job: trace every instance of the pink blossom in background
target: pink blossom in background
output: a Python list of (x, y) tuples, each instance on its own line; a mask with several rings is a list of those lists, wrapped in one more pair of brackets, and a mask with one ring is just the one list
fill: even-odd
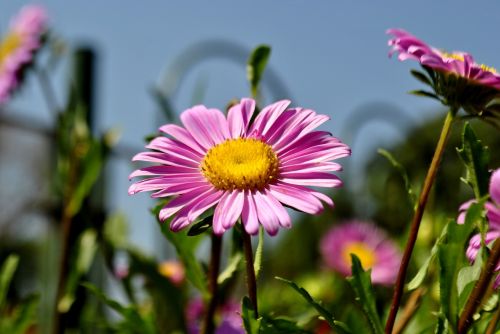
[(12, 93), (19, 85), (22, 72), (26, 66), (32, 62), (34, 54), (41, 45), (42, 41), (42, 35), (46, 32), (47, 17), (44, 8), (34, 5), (30, 5), (22, 8), (20, 12), (11, 22), (9, 31), (0, 39), (0, 105), (8, 101)]
[(351, 254), (356, 255), (360, 260), (364, 270), (371, 269), (371, 279), (374, 284), (378, 284), (389, 285), (395, 282), (401, 260), (401, 255), (400, 251), (391, 239), (389, 239), (386, 233), (371, 223), (353, 220), (331, 228), (323, 238), (320, 244), (320, 249), (323, 260), (327, 267), (336, 271), (345, 276), (350, 276), (352, 263)]
[[(239, 304), (233, 301), (229, 301), (219, 307), (216, 317), (220, 320), (216, 327), (215, 334), (244, 334), (245, 332), (241, 316), (241, 308)], [(204, 315), (204, 308), (203, 301), (199, 298), (194, 298), (188, 304), (186, 310), (186, 321), (188, 328), (188, 334), (199, 334)]]
[(164, 261), (160, 263), (158, 267), (158, 271), (165, 277), (169, 279), (174, 285), (178, 286), (182, 285), (185, 279), (185, 271), (184, 267), (182, 263), (176, 260), (167, 260), (169, 261)]
[[(489, 224), (489, 228), (485, 238), (485, 243), (490, 246), (500, 235), (500, 169), (496, 169), (491, 176), (489, 189), (490, 201), (485, 203), (486, 215)], [(470, 262), (474, 262), (481, 247), (481, 234), (476, 234), (470, 239), (468, 247), (466, 251), (466, 255)], [(475, 200), (470, 200), (462, 205), (460, 208), (460, 213), (457, 220), (458, 224), (463, 224), (465, 220), (465, 215), (467, 210), (474, 201)], [(500, 286), (500, 275), (497, 275), (494, 285), (495, 289)], [(496, 266), (495, 271), (500, 271), (500, 262)]]
[(430, 46), (416, 37), (402, 29), (388, 29), (387, 33), (394, 36), (388, 43), (391, 48), (390, 55), (398, 52), (398, 59), (402, 61), (409, 59), (417, 60), (421, 65), (430, 67), (435, 70), (447, 73), (452, 73), (480, 84), (500, 89), (500, 76), (495, 69), (482, 64), (476, 63), (470, 54), (461, 51), (448, 53)]
[(153, 198), (172, 197), (159, 213), (160, 220), (172, 219), (170, 225), (171, 230), (178, 231), (188, 226), (206, 210), (215, 207), (213, 219), (213, 232), (220, 235), (230, 228), (241, 218), (245, 230), (250, 234), (255, 235), (261, 224), (269, 235), (275, 235), (280, 227), (291, 228), (291, 219), (284, 205), (312, 214), (319, 214), (323, 209), (322, 201), (333, 207), (333, 201), (327, 196), (308, 187), (339, 187), (343, 183), (332, 172), (341, 170), (341, 165), (332, 161), (350, 155), (350, 148), (326, 131), (313, 131), (329, 119), (326, 115), (317, 114), (314, 110), (299, 108), (288, 108), (290, 101), (282, 100), (266, 107), (256, 116), (254, 122), (250, 123), (255, 110), (255, 100), (245, 98), (229, 109), (227, 117), (219, 110), (197, 105), (183, 112), (180, 117), (184, 127), (168, 124), (161, 127), (160, 131), (168, 135), (155, 138), (145, 147), (154, 151), (138, 153), (132, 160), (154, 163), (158, 165), (139, 169), (131, 174), (130, 178), (141, 176), (147, 177), (129, 187), (129, 194), (145, 191), (154, 191)]

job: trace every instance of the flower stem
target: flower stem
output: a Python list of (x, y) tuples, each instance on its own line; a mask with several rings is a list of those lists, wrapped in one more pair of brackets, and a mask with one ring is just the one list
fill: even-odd
[(254, 266), (253, 255), (251, 240), (251, 236), (243, 229), (243, 245), (246, 263), (247, 282), (247, 286), (249, 297), (254, 309), (255, 313), (255, 318), (258, 319), (258, 314), (257, 291), (256, 278)]
[(411, 256), (417, 237), (422, 218), (432, 186), (434, 182), (441, 159), (449, 136), (455, 113), (455, 110), (450, 110), (445, 119), (432, 161), (427, 173), (422, 190), (415, 211), (410, 228), (410, 232), (404, 253), (402, 259), (395, 286), (391, 308), (385, 329), (385, 334), (392, 334), (393, 329), (397, 313), (400, 305), (403, 292), (406, 275)]
[(402, 333), (410, 321), (420, 305), (421, 300), (423, 296), (426, 292), (426, 289), (422, 288), (418, 288), (412, 293), (408, 299), (406, 306), (404, 308), (402, 316), (398, 320), (393, 331), (393, 334), (398, 334)]
[(218, 295), (218, 283), (217, 281), (220, 268), (221, 256), (222, 241), (222, 237), (212, 233), (211, 242), (211, 255), (209, 269), (209, 279), (208, 286), (210, 295), (210, 299), (206, 308), (206, 312), (202, 330), (202, 334), (213, 334), (215, 331), (215, 325), (214, 320), (215, 312), (217, 308), (219, 300)]
[(497, 309), (495, 313), (490, 321), (490, 323), (488, 326), (485, 334), (494, 334), (497, 326), (500, 319), (500, 309)]
[(472, 323), (472, 318), (475, 313), (478, 306), (480, 305), (485, 293), (489, 286), (497, 264), (500, 259), (500, 239), (497, 239), (494, 244), (487, 262), (467, 301), (458, 322), (458, 334), (463, 334), (467, 332)]

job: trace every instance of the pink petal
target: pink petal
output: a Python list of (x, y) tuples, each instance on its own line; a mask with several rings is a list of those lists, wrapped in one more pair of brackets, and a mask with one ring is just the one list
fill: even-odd
[(316, 197), (311, 194), (309, 189), (303, 187), (281, 183), (277, 183), (277, 184), (269, 186), (271, 194), (278, 200), (282, 203), (289, 206), (301, 211), (311, 214), (318, 214), (323, 210), (323, 206), (320, 201)]
[(179, 196), (173, 199), (168, 203), (160, 210), (159, 217), (161, 221), (164, 221), (187, 205), (195, 202), (199, 200), (204, 197), (212, 191), (212, 187), (207, 186), (207, 187), (198, 188), (190, 192)]
[(260, 135), (264, 133), (272, 126), (274, 122), (286, 109), (291, 102), (292, 101), (286, 100), (282, 100), (265, 107), (259, 114), (255, 119), (250, 129), (249, 133), (257, 132)]
[(263, 226), (267, 233), (271, 236), (276, 235), (279, 229), (280, 224), (279, 219), (274, 211), (272, 206), (265, 195), (258, 191), (256, 191), (253, 196), (257, 210), (258, 218), (260, 222)]
[(327, 173), (321, 172), (308, 172), (304, 173), (300, 172), (289, 172), (280, 174), (280, 181), (291, 184), (298, 185), (308, 186), (329, 187), (339, 187), (342, 185), (342, 181), (335, 175)]
[(223, 194), (223, 191), (219, 191), (214, 189), (213, 193), (210, 194), (202, 199), (198, 202), (189, 210), (188, 217), (189, 221), (194, 221), (200, 215), (211, 207), (219, 202)]
[(277, 217), (281, 226), (285, 228), (289, 228), (292, 226), (290, 217), (288, 213), (281, 203), (268, 191), (270, 190), (265, 190), (264, 195), (271, 209)]
[(232, 138), (237, 138), (246, 136), (246, 131), (250, 121), (255, 109), (255, 100), (247, 98), (242, 98), (240, 103), (230, 108), (228, 115), (228, 124), (230, 133)]
[(244, 202), (242, 212), (242, 222), (244, 226), (247, 233), (251, 235), (257, 234), (259, 229), (259, 224), (257, 212), (253, 198), (253, 194), (249, 191), (245, 191)]
[(146, 176), (167, 175), (172, 173), (175, 174), (184, 174), (188, 176), (193, 176), (200, 173), (198, 168), (190, 167), (168, 166), (164, 165), (158, 166), (150, 166), (136, 170), (129, 175), (129, 180), (135, 177), (142, 176)]
[(184, 111), (180, 116), (182, 123), (189, 132), (200, 145), (207, 150), (223, 141), (227, 138), (229, 138), (229, 132), (227, 122), (222, 113), (215, 109), (208, 109), (202, 105), (198, 105)]
[(203, 155), (207, 153), (206, 149), (202, 148), (198, 143), (191, 135), (187, 130), (177, 125), (172, 124), (168, 124), (159, 128), (159, 130), (173, 137), (180, 142), (181, 142), (192, 148), (194, 150)]

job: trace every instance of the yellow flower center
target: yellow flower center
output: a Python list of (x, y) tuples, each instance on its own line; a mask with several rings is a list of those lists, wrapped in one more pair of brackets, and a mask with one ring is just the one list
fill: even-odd
[[(447, 58), (458, 60), (463, 62), (464, 61), (464, 57), (460, 54), (454, 53), (449, 53), (442, 51), (441, 50), (442, 55)], [(478, 65), (483, 71), (487, 71), (493, 73), (497, 73), (497, 70), (493, 67), (488, 66), (484, 64), (478, 64)]]
[(22, 37), (17, 34), (13, 33), (9, 33), (2, 39), (4, 40), (0, 40), (0, 71), (2, 70), (3, 64), (7, 57), (19, 47), (21, 43), (21, 38)]
[(376, 258), (373, 250), (368, 247), (365, 243), (361, 242), (351, 242), (344, 248), (342, 256), (344, 260), (350, 267), (351, 265), (351, 254), (356, 255), (359, 259), (364, 270), (366, 270), (372, 267), (376, 263)]
[(235, 190), (233, 189), (245, 190), (262, 189), (268, 184), (277, 179), (278, 171), (279, 161), (271, 146), (260, 140), (256, 139), (251, 139), (239, 138), (237, 139), (230, 139), (215, 146), (208, 151), (201, 164), (201, 169), (203, 174), (214, 187), (221, 190)]

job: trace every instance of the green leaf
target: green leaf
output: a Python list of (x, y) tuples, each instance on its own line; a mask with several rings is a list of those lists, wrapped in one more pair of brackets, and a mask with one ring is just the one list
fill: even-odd
[(19, 334), (26, 334), (30, 326), (36, 324), (37, 320), (39, 300), (38, 296), (32, 296), (24, 300), (10, 313), (8, 318), (0, 319), (0, 333)]
[(122, 213), (116, 213), (109, 216), (106, 220), (104, 226), (103, 234), (105, 239), (115, 248), (125, 248), (128, 244), (128, 228), (126, 220), (126, 216)]
[(261, 45), (254, 49), (249, 58), (247, 64), (247, 78), (250, 83), (252, 95), (255, 99), (258, 95), (258, 90), (261, 79), (267, 63), (269, 59), (271, 52), (271, 48), (266, 45)]
[(423, 90), (414, 90), (407, 93), (419, 96), (427, 97), (441, 101), (441, 99), (435, 94), (431, 92)]
[(258, 243), (255, 254), (254, 265), (255, 276), (257, 280), (259, 276), (261, 271), (262, 265), (263, 252), (264, 238), (264, 230), (265, 229), (261, 228), (259, 230)]
[(260, 334), (260, 328), (261, 318), (256, 319), (256, 314), (251, 302), (249, 298), (245, 296), (242, 301), (242, 314), (243, 324), (247, 334)]
[(146, 334), (156, 334), (156, 331), (152, 323), (149, 322), (142, 318), (135, 306), (123, 306), (118, 302), (112, 299), (107, 297), (103, 292), (91, 283), (82, 283), (82, 285), (90, 291), (105, 304), (114, 310), (118, 313), (123, 317), (125, 321), (127, 326), (131, 332), (139, 334), (143, 333)]
[(262, 319), (259, 333), (262, 334), (310, 334), (312, 333), (301, 328), (294, 322), (290, 320), (282, 318), (272, 318), (265, 315)]
[(276, 279), (286, 283), (303, 297), (308, 303), (310, 305), (327, 321), (330, 327), (336, 332), (343, 334), (347, 334), (351, 333), (348, 327), (343, 323), (339, 321), (335, 320), (334, 316), (327, 310), (322, 306), (320, 302), (316, 302), (304, 288), (300, 287), (292, 281), (279, 277), (275, 277)]
[(378, 149), (378, 153), (386, 158), (393, 166), (399, 173), (403, 179), (406, 190), (411, 204), (412, 204), (413, 208), (415, 208), (417, 203), (417, 199), (414, 191), (413, 191), (411, 183), (405, 168), (404, 169), (403, 165), (398, 162), (391, 153), (383, 149)]
[(195, 253), (198, 244), (202, 235), (194, 237), (188, 236), (186, 232), (182, 231), (178, 232), (172, 232), (169, 227), (170, 219), (164, 222), (160, 222), (157, 217), (159, 212), (165, 203), (161, 203), (152, 210), (160, 226), (162, 234), (169, 240), (175, 248), (177, 253), (185, 268), (187, 278), (200, 292), (204, 298), (208, 298), (209, 294), (206, 283), (206, 276), (199, 262), (196, 258)]
[(431, 78), (430, 80), (428, 77), (428, 76), (421, 72), (416, 70), (410, 70), (411, 74), (418, 80), (423, 83), (427, 85), (432, 86)]
[(213, 214), (209, 216), (204, 218), (200, 221), (196, 223), (194, 223), (187, 233), (188, 236), (195, 236), (199, 235), (203, 233), (212, 227)]
[(488, 194), (489, 180), (488, 164), (490, 157), (489, 149), (481, 143), (481, 142), (476, 136), (469, 123), (465, 123), (462, 135), (462, 147), (457, 149), (458, 154), (463, 161), (466, 167), (466, 171), (467, 171), (465, 180), (473, 189), (476, 199), (479, 199)]
[(243, 256), (242, 252), (237, 252), (232, 255), (227, 266), (219, 275), (217, 281), (219, 285), (223, 284), (227, 281), (237, 272), (241, 262), (242, 262)]
[(80, 278), (88, 272), (93, 261), (97, 248), (97, 232), (93, 229), (86, 229), (80, 236), (78, 240), (78, 247), (76, 257), (72, 267), (69, 272), (64, 294), (62, 298), (59, 300), (58, 307), (59, 312), (65, 313), (69, 310), (75, 299), (75, 293), (79, 284)]
[(15, 254), (12, 254), (7, 257), (2, 266), (0, 270), (0, 311), (2, 310), (8, 290), (10, 286), (11, 281), (17, 268), (19, 261), (19, 256)]
[(355, 254), (351, 254), (352, 262), (352, 276), (347, 279), (349, 283), (355, 292), (357, 301), (359, 302), (363, 310), (371, 325), (373, 333), (378, 334), (384, 334), (384, 329), (377, 311), (375, 296), (371, 282), (370, 270), (364, 272), (360, 261)]
[(483, 263), (482, 258), (482, 249), (480, 249), (475, 260), (473, 265), (471, 266), (468, 265), (464, 267), (458, 272), (457, 281), (457, 287), (459, 299), (459, 309), (462, 310), (462, 308), (465, 304), (471, 291), (475, 283), (479, 278), (481, 271)]
[(407, 284), (406, 289), (409, 291), (415, 290), (417, 288), (422, 284), (428, 271), (429, 266), (434, 260), (436, 256), (438, 249), (438, 245), (443, 242), (446, 236), (447, 230), (447, 225), (442, 231), (440, 237), (436, 241), (431, 250), (430, 256), (427, 259), (422, 265), (417, 273), (413, 279)]
[(465, 222), (462, 226), (451, 220), (447, 225), (446, 237), (438, 246), (439, 277), (440, 297), (441, 312), (445, 315), (453, 328), (456, 325), (458, 317), (459, 307), (457, 280), (459, 270), (468, 263), (465, 257), (464, 249), (470, 235), (475, 227), (471, 220), (466, 218)]
[(87, 153), (81, 162), (80, 169), (81, 173), (78, 177), (78, 182), (71, 197), (67, 208), (68, 212), (73, 217), (80, 209), (84, 199), (89, 195), (92, 188), (99, 176), (104, 165), (105, 160), (104, 155), (105, 150), (101, 142), (94, 140), (90, 140), (88, 144), (89, 146)]

